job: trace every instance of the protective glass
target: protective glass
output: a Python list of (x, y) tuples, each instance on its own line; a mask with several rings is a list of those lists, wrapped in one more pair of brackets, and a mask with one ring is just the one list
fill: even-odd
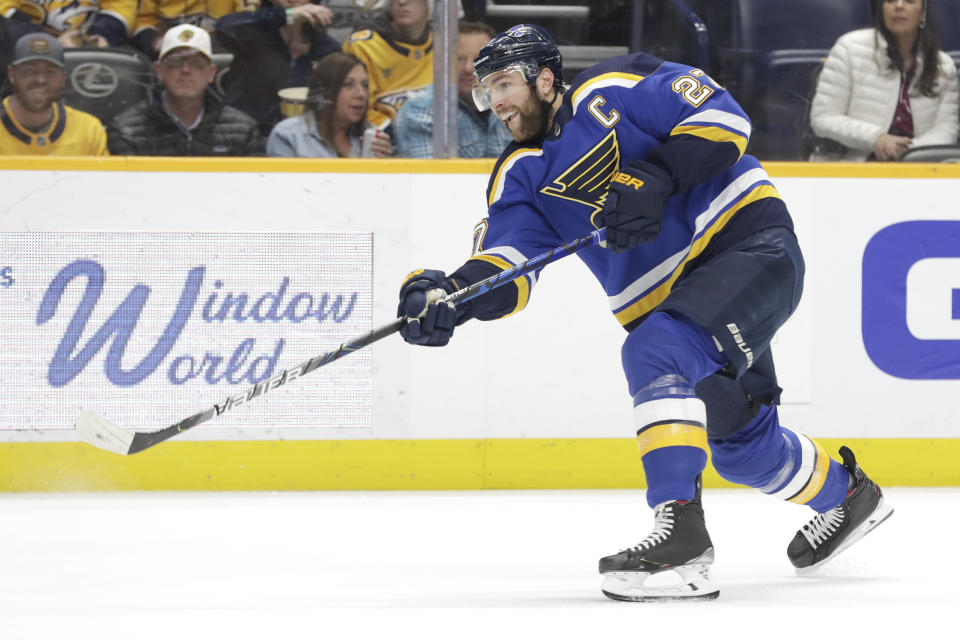
[[(522, 63), (513, 65), (486, 75), (482, 78), (475, 78), (472, 91), (474, 102), (479, 111), (485, 111), (493, 104), (508, 98), (527, 89), (529, 85), (527, 79), (530, 75), (531, 65)], [(537, 70), (534, 64), (532, 76), (536, 77)]]

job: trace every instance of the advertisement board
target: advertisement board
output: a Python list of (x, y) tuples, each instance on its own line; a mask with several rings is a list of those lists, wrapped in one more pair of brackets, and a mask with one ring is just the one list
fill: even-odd
[[(0, 417), (0, 430), (70, 429), (80, 409), (86, 407), (130, 429), (154, 429), (168, 425), (271, 377), (276, 372), (324, 352), (326, 345), (338, 344), (370, 330), (372, 319), (372, 234), (359, 232), (247, 233), (238, 232), (198, 233), (153, 231), (7, 231), (0, 235), (2, 320), (5, 347), (0, 352), (0, 383), (8, 391)], [(334, 378), (317, 374), (311, 385), (282, 386), (263, 399), (270, 423), (242, 422), (246, 428), (367, 428), (371, 427), (372, 361), (368, 351), (343, 359)]]
[[(490, 165), (479, 161), (218, 161), (115, 158), (0, 171), (6, 205), (1, 210), (0, 301), (2, 305), (4, 414), (0, 420), (0, 464), (9, 490), (165, 489), (454, 488), (621, 487), (642, 484), (630, 398), (619, 359), (625, 333), (610, 313), (607, 295), (577, 257), (564, 258), (544, 268), (525, 311), (500, 321), (464, 323), (444, 349), (410, 347), (396, 335), (387, 338), (141, 454), (123, 458), (83, 444), (69, 427), (83, 406), (128, 429), (160, 430), (243, 391), (268, 371), (295, 366), (395, 318), (399, 284), (413, 268), (455, 270), (470, 254), (473, 228), (483, 216)], [(950, 167), (772, 165), (769, 174), (789, 207), (807, 266), (803, 300), (772, 343), (782, 398), (781, 423), (823, 442), (831, 452), (850, 445), (883, 482), (923, 486), (960, 482), (955, 461), (960, 452), (960, 415), (955, 402), (960, 334), (960, 223), (954, 205), (960, 195), (960, 171)], [(76, 198), (78, 188), (99, 198)]]

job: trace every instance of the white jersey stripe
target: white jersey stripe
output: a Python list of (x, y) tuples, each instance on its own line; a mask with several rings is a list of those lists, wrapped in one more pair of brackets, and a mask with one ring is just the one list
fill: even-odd
[(688, 246), (661, 263), (630, 284), (618, 294), (608, 297), (611, 309), (615, 311), (625, 306), (654, 286), (673, 271), (686, 257), (692, 248), (694, 242), (703, 232), (728, 206), (744, 196), (759, 182), (770, 180), (768, 175), (761, 167), (745, 172), (724, 189), (710, 204), (706, 211), (697, 216), (694, 233)]
[(817, 454), (816, 449), (813, 443), (809, 438), (802, 434), (796, 434), (801, 447), (801, 462), (799, 467), (793, 477), (784, 488), (774, 493), (768, 494), (775, 498), (786, 500), (800, 492), (809, 481), (815, 468)]
[[(515, 266), (521, 264), (529, 259), (514, 247), (504, 245), (486, 249), (477, 255), (494, 255), (500, 257)], [(530, 282), (531, 290), (536, 284), (537, 280), (537, 276), (535, 272), (531, 272), (526, 275)]]
[(685, 398), (663, 398), (644, 402), (634, 407), (634, 413), (635, 425), (638, 430), (653, 424), (670, 421), (689, 421), (696, 422), (702, 425), (706, 425), (706, 412), (704, 402), (695, 396)]
[(752, 132), (752, 127), (748, 120), (744, 118), (728, 112), (717, 110), (708, 110), (696, 113), (677, 124), (676, 127), (694, 124), (720, 124), (736, 131), (749, 138)]

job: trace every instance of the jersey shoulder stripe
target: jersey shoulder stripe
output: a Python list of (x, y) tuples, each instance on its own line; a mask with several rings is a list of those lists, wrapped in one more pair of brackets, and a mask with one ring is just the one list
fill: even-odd
[(542, 156), (543, 150), (537, 147), (524, 147), (514, 142), (506, 148), (497, 161), (492, 172), (487, 191), (488, 206), (492, 206), (503, 194), (507, 174), (521, 158), (532, 156)]
[(601, 62), (583, 71), (576, 76), (570, 86), (569, 91), (575, 93), (587, 84), (592, 83), (601, 77), (615, 78), (619, 75), (625, 77), (647, 77), (654, 74), (664, 64), (662, 60), (646, 53), (635, 53), (611, 58)]
[(619, 56), (600, 63), (578, 74), (570, 88), (572, 112), (575, 116), (580, 103), (595, 90), (615, 86), (631, 89), (647, 77), (655, 73), (663, 65), (663, 61), (648, 54), (639, 53), (623, 56)]

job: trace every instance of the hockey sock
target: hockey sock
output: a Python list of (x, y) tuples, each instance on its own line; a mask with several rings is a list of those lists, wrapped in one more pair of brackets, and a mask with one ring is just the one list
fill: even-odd
[(755, 419), (742, 430), (722, 440), (710, 440), (713, 464), (720, 475), (729, 481), (757, 488), (768, 495), (800, 504), (806, 504), (816, 511), (825, 512), (840, 504), (846, 495), (850, 475), (842, 464), (831, 459), (820, 444), (806, 436), (780, 426), (775, 405), (762, 406)]
[(638, 441), (648, 485), (647, 500), (651, 507), (672, 500), (691, 500), (697, 497), (697, 477), (705, 467), (707, 459), (706, 409), (702, 400), (696, 396), (693, 384), (723, 366), (725, 360), (708, 332), (686, 318), (655, 311), (627, 336), (622, 352), (623, 364), (633, 398)]
[(670, 375), (661, 377), (634, 395), (638, 445), (647, 481), (647, 502), (652, 507), (671, 500), (694, 500), (697, 496), (697, 476), (701, 474), (706, 465), (708, 447), (705, 426), (705, 406), (695, 394), (693, 387), (681, 376)]

